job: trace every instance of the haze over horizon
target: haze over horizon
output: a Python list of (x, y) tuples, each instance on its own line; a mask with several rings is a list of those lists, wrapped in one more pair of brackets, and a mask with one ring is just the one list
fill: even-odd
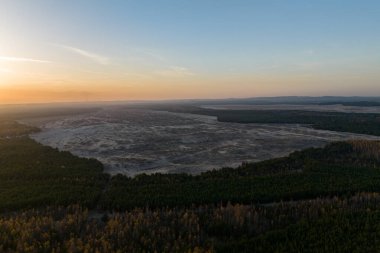
[(109, 1), (71, 0), (64, 1), (24, 0), (3, 0), (0, 5), (0, 104), (90, 101), (220, 98), (303, 95), (310, 96), (375, 96), (380, 94), (380, 2), (372, 0), (364, 1), (298, 1), (212, 1), (208, 0), (182, 1), (123, 1), (113, 0)]

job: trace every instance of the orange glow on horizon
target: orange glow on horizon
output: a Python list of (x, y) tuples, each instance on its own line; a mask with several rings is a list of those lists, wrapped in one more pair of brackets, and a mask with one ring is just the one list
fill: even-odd
[[(273, 72), (263, 73), (250, 73), (206, 74), (194, 73), (185, 68), (173, 67), (160, 71), (148, 71), (136, 73), (127, 72), (114, 66), (99, 66), (93, 71), (82, 70), (80, 66), (72, 66), (68, 67), (34, 59), (24, 58), (6, 58), (7, 62), (0, 62), (0, 104), (42, 103), (59, 102), (77, 102), (127, 100), (149, 100), (213, 98), (237, 98), (267, 96), (310, 95), (312, 96), (342, 94), (341, 85), (351, 86), (346, 95), (364, 95), (356, 84), (358, 79), (348, 75), (343, 76), (335, 75), (324, 75), (309, 73), (277, 73)], [(379, 90), (376, 81), (379, 77), (375, 75), (367, 75), (362, 80), (366, 79), (366, 83), (373, 83), (373, 90)]]

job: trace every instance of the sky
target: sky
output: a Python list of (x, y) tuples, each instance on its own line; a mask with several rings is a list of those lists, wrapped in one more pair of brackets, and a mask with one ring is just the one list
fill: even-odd
[(0, 0), (0, 104), (16, 103), (86, 101), (177, 99), (192, 98), (227, 98), (294, 95), (303, 96), (339, 95), (346, 96), (380, 96), (380, 1), (374, 0), (228, 0), (63, 0)]

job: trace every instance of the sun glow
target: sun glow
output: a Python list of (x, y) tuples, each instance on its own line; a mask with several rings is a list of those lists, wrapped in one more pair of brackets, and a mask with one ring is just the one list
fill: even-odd
[[(380, 34), (372, 31), (380, 26), (378, 16), (369, 11), (378, 8), (361, 5), (359, 9), (368, 8), (365, 19), (329, 8), (322, 4), (316, 9), (303, 6), (307, 21), (296, 15), (290, 15), (295, 9), (292, 3), (269, 11), (270, 5), (258, 5), (251, 1), (244, 5), (220, 3), (220, 13), (199, 12), (195, 18), (193, 8), (181, 8), (173, 12), (171, 6), (133, 4), (129, 1), (121, 1), (116, 4), (104, 5), (99, 1), (51, 1), (48, 5), (43, 1), (16, 0), (3, 0), (0, 9), (0, 103), (106, 100), (207, 98), (300, 95), (367, 95), (380, 94), (379, 57), (376, 52), (380, 52)], [(189, 1), (186, 5), (199, 8), (201, 3)], [(358, 10), (353, 3), (352, 12)], [(157, 8), (163, 12), (158, 16)], [(274, 15), (267, 16), (268, 11)], [(345, 19), (345, 23), (337, 22)]]

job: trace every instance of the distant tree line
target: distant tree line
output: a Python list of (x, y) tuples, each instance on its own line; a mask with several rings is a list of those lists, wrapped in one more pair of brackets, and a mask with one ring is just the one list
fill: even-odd
[(333, 112), (312, 111), (292, 110), (223, 110), (207, 109), (194, 106), (162, 105), (155, 108), (157, 110), (164, 110), (172, 112), (178, 112), (213, 116), (217, 117), (218, 121), (224, 122), (245, 123), (279, 124), (302, 124), (309, 125), (317, 129), (364, 134), (380, 136), (380, 113), (355, 113)]

